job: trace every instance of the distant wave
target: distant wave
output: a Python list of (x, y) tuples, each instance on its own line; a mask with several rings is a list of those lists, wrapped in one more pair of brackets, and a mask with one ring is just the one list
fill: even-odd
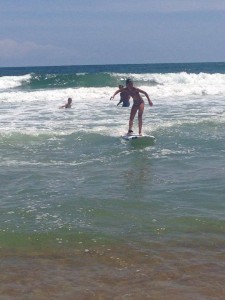
[[(34, 73), (21, 76), (6, 76), (0, 77), (0, 88), (1, 92), (11, 91), (16, 91), (20, 90), (20, 92), (29, 91), (44, 91), (68, 89), (75, 89), (78, 96), (82, 97), (89, 93), (101, 96), (103, 88), (111, 94), (112, 89), (116, 89), (119, 84), (124, 84), (127, 77), (133, 78), (136, 86), (146, 89), (155, 96), (165, 97), (170, 96), (201, 95), (220, 95), (225, 94), (225, 74), (216, 73), (212, 74), (206, 73), (193, 73), (181, 72), (179, 73), (147, 73), (143, 74), (125, 73), (87, 73), (65, 74), (44, 74), (40, 75)], [(85, 91), (85, 95), (81, 94)]]

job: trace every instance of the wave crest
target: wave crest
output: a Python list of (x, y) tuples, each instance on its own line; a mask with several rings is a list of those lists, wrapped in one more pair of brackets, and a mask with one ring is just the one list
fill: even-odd
[(19, 87), (23, 85), (25, 85), (29, 84), (32, 76), (30, 75), (32, 74), (26, 74), (28, 75), (16, 76), (4, 76), (0, 77), (0, 90), (6, 90)]
[(94, 93), (96, 98), (101, 97), (103, 89), (105, 91), (104, 95), (108, 93), (110, 95), (113, 90), (117, 88), (119, 84), (124, 84), (127, 77), (133, 78), (135, 86), (145, 89), (148, 92), (155, 97), (187, 96), (192, 95), (197, 95), (201, 96), (210, 95), (225, 95), (225, 74), (216, 73), (212, 74), (206, 73), (198, 73), (200, 74), (183, 72), (177, 73), (146, 73), (142, 74), (128, 73), (99, 73), (85, 73), (63, 74), (29, 74), (21, 76), (6, 76), (0, 77), (0, 88), (1, 92), (12, 92), (13, 88), (22, 92), (31, 91), (46, 91), (55, 90), (57, 91), (65, 89), (72, 89), (76, 90), (76, 94), (82, 94), (85, 90), (85, 95), (89, 96)]

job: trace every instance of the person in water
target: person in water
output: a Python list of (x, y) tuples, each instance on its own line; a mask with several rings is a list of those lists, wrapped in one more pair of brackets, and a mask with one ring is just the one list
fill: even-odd
[(72, 98), (68, 98), (68, 102), (64, 105), (59, 107), (60, 108), (71, 108), (72, 104)]
[(138, 119), (139, 135), (142, 135), (142, 117), (144, 109), (144, 103), (143, 99), (140, 94), (144, 94), (147, 98), (150, 106), (153, 106), (153, 104), (148, 94), (144, 91), (140, 89), (133, 86), (133, 82), (129, 77), (126, 81), (126, 87), (118, 90), (114, 93), (114, 95), (109, 99), (113, 99), (117, 94), (121, 92), (125, 92), (130, 96), (133, 98), (133, 105), (131, 109), (129, 123), (128, 135), (132, 134), (133, 132), (132, 127), (133, 129), (133, 124), (134, 118), (137, 112), (138, 112)]
[[(124, 103), (122, 105), (122, 107), (129, 107), (130, 105), (130, 100), (129, 102), (130, 96), (127, 92), (124, 91), (120, 93), (120, 100), (117, 105), (117, 107), (120, 103)], [(119, 85), (119, 88), (120, 90), (124, 88), (124, 86), (123, 85)]]

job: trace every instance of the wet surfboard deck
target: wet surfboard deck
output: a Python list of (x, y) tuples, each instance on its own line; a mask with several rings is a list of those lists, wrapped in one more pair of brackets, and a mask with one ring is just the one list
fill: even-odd
[(122, 139), (128, 141), (136, 141), (149, 142), (153, 142), (155, 141), (155, 137), (151, 135), (142, 135), (136, 134), (132, 134), (130, 135), (126, 135), (122, 136)]

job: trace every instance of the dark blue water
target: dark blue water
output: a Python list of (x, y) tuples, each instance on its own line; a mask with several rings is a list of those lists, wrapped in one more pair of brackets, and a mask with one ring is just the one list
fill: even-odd
[(201, 72), (210, 73), (208, 74), (218, 73), (225, 74), (225, 62), (218, 62), (216, 63), (185, 63), (151, 64), (141, 64), (99, 65), (91, 65), (59, 66), (27, 67), (20, 67), (0, 68), (0, 76), (9, 76), (24, 75), (29, 73), (42, 74), (62, 74), (87, 73), (100, 73), (104, 72), (127, 73), (135, 73), (139, 74), (146, 73), (175, 73), (184, 72), (193, 73), (197, 74)]

